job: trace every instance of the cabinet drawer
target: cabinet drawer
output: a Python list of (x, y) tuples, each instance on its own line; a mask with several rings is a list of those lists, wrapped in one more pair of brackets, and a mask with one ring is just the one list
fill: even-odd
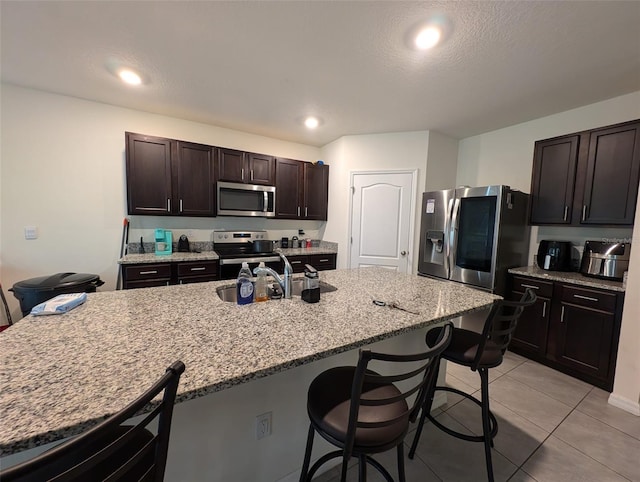
[(543, 281), (531, 278), (527, 278), (516, 276), (514, 276), (513, 281), (513, 291), (524, 292), (527, 288), (531, 288), (535, 292), (537, 296), (542, 297), (551, 298), (553, 290), (553, 283), (551, 282)]
[(294, 273), (300, 273), (304, 272), (305, 266), (306, 265), (308, 261), (307, 256), (290, 256), (292, 257), (288, 257), (290, 263), (293, 269)]
[(562, 301), (567, 303), (615, 313), (616, 301), (617, 295), (613, 293), (609, 293), (604, 291), (582, 288), (570, 285), (563, 285), (562, 290)]
[(146, 264), (129, 266), (125, 267), (125, 278), (127, 281), (136, 280), (157, 279), (162, 278), (171, 279), (171, 266), (168, 262), (162, 264)]
[(177, 268), (177, 272), (179, 278), (187, 276), (198, 276), (213, 275), (217, 274), (218, 270), (218, 261), (202, 261), (200, 262), (186, 262), (178, 263)]
[(336, 254), (319, 254), (315, 255), (308, 255), (308, 264), (309, 264), (318, 270), (331, 270), (336, 269)]

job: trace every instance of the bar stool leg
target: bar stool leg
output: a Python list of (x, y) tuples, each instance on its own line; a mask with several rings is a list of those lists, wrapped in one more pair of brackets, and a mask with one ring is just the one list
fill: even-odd
[(406, 479), (404, 463), (404, 442), (401, 442), (397, 447), (397, 459), (398, 469), (399, 479), (398, 477), (399, 482), (406, 482)]
[(494, 477), (492, 463), (491, 447), (493, 446), (493, 440), (490, 419), (489, 399), (488, 382), (488, 370), (485, 368), (479, 368), (478, 370), (481, 380), (482, 413), (482, 417), (483, 433), (486, 465), (489, 482), (494, 482)]
[(415, 433), (413, 441), (408, 454), (408, 459), (413, 459), (415, 455), (416, 450), (427, 415), (430, 414), (433, 403), (437, 382), (437, 376), (439, 371), (440, 361), (438, 359), (438, 368), (434, 370), (434, 374), (431, 379), (427, 388), (427, 392), (421, 412), (420, 418)]
[(308, 477), (308, 472), (309, 468), (312, 449), (314, 434), (315, 432), (313, 427), (310, 423), (309, 429), (306, 447), (303, 465), (300, 477), (300, 482), (306, 482)]
[[(366, 455), (362, 454), (358, 456), (359, 474), (359, 482), (366, 482), (366, 464), (367, 466)], [(346, 482), (346, 462), (344, 462), (343, 473), (343, 477), (341, 480), (342, 482)]]

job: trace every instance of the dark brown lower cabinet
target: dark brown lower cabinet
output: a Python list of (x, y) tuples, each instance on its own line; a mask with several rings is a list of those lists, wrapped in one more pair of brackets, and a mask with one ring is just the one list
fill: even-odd
[(558, 370), (609, 391), (613, 389), (613, 384), (624, 297), (624, 293), (594, 288), (589, 288), (561, 282), (549, 282), (527, 277), (513, 276), (510, 298), (517, 299), (522, 295), (524, 288), (530, 287), (538, 293), (538, 300), (536, 304), (525, 311), (520, 319), (510, 347), (512, 351), (552, 367)]
[(218, 260), (212, 261), (172, 262), (148, 264), (123, 265), (123, 289), (129, 289), (180, 284), (194, 283), (218, 280)]
[(312, 266), (319, 271), (336, 269), (336, 262), (337, 254), (313, 254), (311, 255), (306, 255), (288, 256), (289, 262), (290, 262), (295, 273), (300, 273), (304, 272), (306, 263)]

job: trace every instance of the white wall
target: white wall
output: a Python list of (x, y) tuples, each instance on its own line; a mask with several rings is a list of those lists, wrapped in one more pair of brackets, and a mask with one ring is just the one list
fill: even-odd
[[(530, 193), (534, 141), (640, 118), (640, 91), (630, 94), (477, 136), (461, 140), (459, 146), (457, 183), (473, 185), (505, 184)], [(612, 399), (638, 413), (640, 409), (640, 316), (640, 298), (632, 294), (640, 293), (640, 241), (636, 240), (629, 277), (624, 309), (620, 347), (618, 352), (616, 376)], [(578, 244), (587, 239), (610, 238), (628, 238), (632, 236), (631, 229), (564, 228), (556, 227), (533, 228), (530, 250), (530, 260), (536, 248), (536, 241), (546, 237), (553, 239), (568, 239)], [(640, 197), (634, 226), (639, 226)]]
[[(340, 247), (338, 258), (338, 268), (347, 267), (350, 231), (348, 206), (350, 205), (350, 175), (355, 171), (406, 170), (417, 170), (418, 174), (414, 226), (414, 254), (418, 252), (421, 192), (426, 185), (438, 185), (438, 189), (446, 186), (452, 187), (454, 182), (457, 148), (457, 142), (443, 135), (427, 131), (348, 136), (343, 137), (323, 147), (322, 151), (323, 159), (327, 160), (331, 166), (330, 176), (329, 211), (324, 239), (338, 242)], [(414, 255), (412, 270), (416, 272), (417, 256)]]
[[(107, 283), (102, 289), (113, 289), (115, 285), (123, 221), (126, 216), (125, 161), (125, 131), (129, 131), (310, 161), (319, 159), (320, 150), (316, 147), (277, 140), (216, 127), (8, 85), (2, 84), (0, 168), (1, 266), (0, 280), (5, 291), (17, 281), (58, 272), (71, 271), (98, 274)], [(131, 216), (131, 241), (142, 235), (150, 242), (152, 229), (158, 227), (177, 230), (175, 235), (192, 228), (195, 240), (211, 240), (210, 233), (213, 228), (231, 228), (268, 229), (276, 237), (282, 232), (292, 237), (300, 227), (314, 237), (321, 235), (325, 223), (229, 218), (188, 218)], [(38, 240), (24, 240), (23, 226), (38, 226)], [(15, 320), (21, 317), (16, 299), (9, 293), (8, 299)]]

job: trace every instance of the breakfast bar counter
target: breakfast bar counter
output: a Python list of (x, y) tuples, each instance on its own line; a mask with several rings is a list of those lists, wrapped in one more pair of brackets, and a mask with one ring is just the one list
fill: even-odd
[[(120, 291), (89, 293), (86, 303), (66, 314), (46, 317), (28, 316), (0, 335), (2, 346), (0, 357), (0, 413), (2, 420), (0, 431), (0, 450), (6, 455), (76, 434), (122, 408), (155, 381), (174, 360), (181, 359), (187, 367), (179, 386), (177, 402), (185, 402), (357, 348), (488, 307), (497, 297), (459, 284), (392, 272), (381, 267), (322, 272), (322, 281), (337, 287), (336, 291), (323, 293), (319, 303), (307, 304), (297, 297), (242, 306), (222, 301), (215, 292), (217, 287), (230, 284), (225, 281)], [(372, 299), (397, 302), (401, 307), (420, 313), (414, 314), (373, 304)]]

